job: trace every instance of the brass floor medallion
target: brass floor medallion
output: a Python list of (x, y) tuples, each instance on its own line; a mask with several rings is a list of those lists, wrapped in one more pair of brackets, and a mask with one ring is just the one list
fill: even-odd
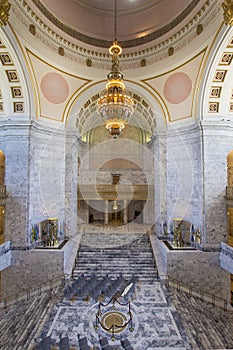
[[(114, 328), (114, 333), (119, 333), (123, 331), (126, 327), (126, 326), (127, 325), (123, 326), (127, 321), (127, 317), (122, 313), (118, 311), (111, 311), (104, 314), (101, 320), (101, 322), (107, 330), (108, 329), (109, 329), (108, 333), (112, 333), (112, 328)], [(121, 327), (122, 326), (124, 327)]]

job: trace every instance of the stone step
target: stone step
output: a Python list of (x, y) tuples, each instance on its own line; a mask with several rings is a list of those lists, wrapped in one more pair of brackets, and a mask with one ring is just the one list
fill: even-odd
[[(112, 244), (112, 246), (105, 247), (103, 243), (109, 242), (110, 237), (103, 234), (93, 234), (88, 236), (83, 235), (80, 248), (77, 254), (75, 267), (73, 271), (73, 277), (75, 278), (83, 274), (89, 278), (94, 273), (99, 278), (103, 277), (107, 275), (112, 278), (117, 278), (120, 271), (124, 278), (130, 279), (133, 276), (139, 281), (143, 283), (151, 283), (157, 280), (157, 275), (156, 266), (153, 255), (150, 242), (148, 235), (135, 235), (134, 238), (132, 236), (124, 234), (111, 236), (111, 242), (116, 241), (118, 242), (118, 246)], [(91, 247), (87, 244), (87, 240), (91, 240), (93, 242)]]
[[(118, 269), (122, 267), (123, 268), (127, 268), (127, 266), (132, 266), (135, 268), (146, 268), (155, 267), (155, 264), (151, 261), (142, 262), (138, 261), (130, 261), (130, 259), (110, 260), (107, 259), (101, 260), (100, 261), (92, 259), (93, 260), (88, 260), (88, 265), (90, 267), (94, 267), (92, 268), (99, 267), (118, 267)], [(86, 266), (87, 264), (87, 262), (85, 261), (80, 261), (76, 264), (75, 268), (76, 267)]]
[(4, 308), (0, 310), (0, 324), (1, 326), (0, 349), (9, 350), (13, 350), (28, 349), (29, 344), (33, 341), (34, 337), (39, 326), (41, 326), (41, 316), (46, 314), (43, 312), (46, 310), (48, 311), (49, 306), (53, 305), (50, 292), (48, 290), (47, 292), (43, 292), (39, 295), (33, 296), (29, 299), (22, 300)]
[[(109, 255), (114, 256), (119, 254), (119, 250), (110, 250), (112, 249), (104, 250), (91, 250), (85, 249), (87, 250), (79, 250), (78, 254), (77, 256), (79, 257), (87, 255), (93, 256), (96, 255)], [(128, 250), (122, 250), (120, 251), (123, 257), (124, 256), (130, 256), (134, 257), (138, 256), (145, 257), (151, 256), (151, 251), (149, 250), (146, 251), (145, 248), (144, 250), (140, 252), (141, 251), (136, 252), (135, 250), (130, 251)]]
[(233, 310), (225, 310), (217, 306), (210, 306), (211, 304), (196, 297), (189, 296), (188, 293), (170, 288), (173, 301), (177, 311), (180, 316), (183, 325), (193, 349), (203, 349), (203, 350), (233, 348), (233, 335), (232, 331), (233, 319)]

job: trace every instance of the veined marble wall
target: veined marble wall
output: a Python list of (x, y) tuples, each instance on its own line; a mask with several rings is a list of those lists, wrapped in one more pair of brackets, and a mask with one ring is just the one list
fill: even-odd
[(155, 178), (154, 182), (155, 190), (154, 202), (155, 220), (156, 225), (155, 227), (156, 231), (159, 235), (161, 228), (161, 223), (166, 221), (167, 217), (166, 197), (167, 193), (166, 188), (167, 177), (166, 162), (166, 140), (165, 133), (161, 134), (157, 134), (153, 140), (151, 145), (151, 149), (154, 154), (154, 166)]
[(58, 280), (62, 278), (64, 274), (64, 252), (61, 250), (46, 250), (42, 251), (33, 249), (35, 250), (22, 251), (18, 250), (12, 250), (12, 266), (6, 269), (1, 272), (1, 287), (2, 297), (9, 297), (23, 291), (25, 291), (37, 285), (46, 283), (49, 281), (53, 281)]
[(219, 245), (221, 241), (227, 242), (227, 212), (225, 194), (227, 183), (227, 155), (233, 148), (233, 132), (231, 127), (226, 124), (213, 122), (203, 122), (202, 124), (204, 143), (203, 141), (204, 157), (204, 201), (205, 203), (204, 208), (206, 232), (206, 245), (208, 246)]
[(5, 153), (5, 183), (7, 191), (7, 195), (5, 209), (5, 224), (4, 231), (5, 241), (13, 241), (15, 246), (25, 246), (27, 241), (28, 223), (28, 211), (29, 205), (28, 194), (29, 178), (28, 174), (29, 154), (29, 143), (30, 125), (26, 122), (14, 122), (14, 124), (6, 123), (6, 126), (0, 129), (0, 149)]
[(65, 169), (66, 163), (65, 154), (66, 150), (65, 143), (65, 135), (64, 131), (57, 128), (53, 128), (43, 127), (39, 125), (33, 124), (32, 125), (30, 136), (30, 150), (28, 176), (29, 176), (29, 235), (32, 225), (50, 217), (58, 218), (60, 222), (64, 222), (65, 194)]
[(229, 273), (221, 268), (219, 264), (219, 252), (206, 252), (195, 250), (169, 250), (163, 241), (156, 239), (152, 239), (152, 246), (159, 261), (157, 261), (159, 272), (162, 278), (168, 276), (187, 285), (191, 285), (194, 289), (220, 297), (229, 301), (230, 283)]
[(66, 230), (66, 234), (69, 238), (76, 234), (77, 230), (78, 218), (78, 196), (77, 198), (78, 180), (79, 164), (78, 160), (80, 145), (78, 139), (76, 135), (69, 135), (68, 133), (66, 141), (66, 153), (65, 160), (66, 164), (65, 173), (65, 212)]
[(169, 127), (167, 133), (166, 155), (167, 163), (167, 213), (168, 227), (173, 218), (182, 218), (195, 225), (195, 229), (198, 225), (202, 229), (203, 222), (202, 221), (202, 170), (201, 166), (202, 162), (201, 145), (201, 134), (198, 125), (183, 124), (179, 126)]

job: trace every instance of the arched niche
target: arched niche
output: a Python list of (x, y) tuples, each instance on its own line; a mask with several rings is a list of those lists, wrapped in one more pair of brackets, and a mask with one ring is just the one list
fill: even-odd
[[(82, 140), (89, 143), (88, 135), (90, 134), (90, 130), (103, 124), (100, 117), (97, 112), (97, 101), (100, 95), (100, 93), (104, 88), (104, 82), (99, 83), (94, 83), (87, 88), (83, 93), (73, 96), (73, 100), (70, 102), (65, 114), (66, 124), (66, 131), (76, 131)], [(134, 108), (134, 112), (129, 122), (147, 132), (147, 140), (154, 134), (157, 127), (162, 128), (166, 127), (167, 111), (160, 98), (154, 91), (149, 91), (149, 89), (144, 87), (144, 86), (127, 81), (127, 86), (128, 90), (135, 102)]]
[[(146, 134), (143, 130), (136, 126), (131, 124), (127, 124), (125, 128), (118, 138), (112, 142), (112, 136), (108, 132), (106, 128), (102, 125), (90, 130), (88, 140), (89, 138), (89, 148), (91, 151), (89, 160), (90, 168), (115, 169), (120, 169), (122, 168), (127, 169), (127, 165), (130, 169), (134, 169), (143, 163), (143, 156), (142, 149), (141, 145), (146, 142)], [(106, 158), (107, 160), (111, 154), (114, 154), (114, 157), (105, 162)], [(132, 142), (127, 142), (127, 140), (133, 141), (133, 148), (132, 146)], [(123, 139), (126, 142), (122, 142)]]

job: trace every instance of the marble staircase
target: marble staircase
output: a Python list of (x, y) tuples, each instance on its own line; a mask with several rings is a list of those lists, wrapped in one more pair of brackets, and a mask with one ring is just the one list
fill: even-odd
[(145, 234), (135, 233), (131, 234), (119, 233), (113, 235), (94, 233), (83, 234), (79, 252), (76, 258), (76, 265), (72, 282), (78, 285), (80, 277), (85, 282), (92, 278), (96, 281), (105, 281), (107, 275), (113, 281), (117, 281), (121, 275), (125, 281), (133, 277), (138, 280), (131, 301), (131, 310), (133, 314), (134, 331), (125, 330), (122, 334), (118, 334), (115, 341), (111, 341), (111, 336), (100, 329), (96, 332), (93, 325), (98, 308), (98, 304), (95, 299), (69, 299), (62, 296), (68, 286), (63, 290), (57, 288), (18, 302), (5, 308), (0, 309), (0, 350), (33, 350), (42, 349), (38, 346), (45, 337), (51, 337), (52, 343), (50, 350), (60, 350), (59, 342), (61, 337), (69, 337), (69, 350), (80, 350), (78, 336), (86, 336), (91, 350), (101, 350), (99, 338), (107, 336), (112, 350), (123, 350), (120, 339), (128, 338), (134, 350), (218, 350), (233, 349), (233, 335), (232, 331), (233, 319), (233, 311), (220, 308), (189, 294), (171, 287), (166, 287), (163, 280), (157, 279), (156, 272), (156, 267), (150, 247), (149, 237)]
[(218, 306), (212, 306), (211, 303), (205, 301), (197, 297), (190, 296), (187, 292), (175, 290), (175, 288), (169, 287), (169, 291), (173, 302), (177, 312), (178, 313), (192, 349), (213, 350), (233, 349), (233, 335), (232, 331), (233, 323), (233, 310), (226, 310)]
[(13, 304), (0, 309), (0, 349), (9, 350), (22, 350), (31, 349), (34, 342), (34, 338), (38, 336), (43, 326), (47, 316), (49, 315), (54, 304), (58, 299), (59, 291), (59, 287), (57, 287), (52, 290), (43, 292), (39, 295), (32, 296), (27, 299), (23, 299)]
[(75, 266), (73, 273), (73, 277), (76, 278), (84, 273), (86, 277), (91, 277), (94, 273), (97, 277), (102, 278), (108, 275), (111, 279), (117, 279), (120, 273), (124, 279), (130, 281), (132, 278), (142, 283), (152, 283), (157, 280), (157, 272), (148, 234), (136, 234), (132, 233), (128, 235), (124, 233), (110, 234), (103, 234), (89, 233), (83, 235), (79, 250), (77, 254)]

